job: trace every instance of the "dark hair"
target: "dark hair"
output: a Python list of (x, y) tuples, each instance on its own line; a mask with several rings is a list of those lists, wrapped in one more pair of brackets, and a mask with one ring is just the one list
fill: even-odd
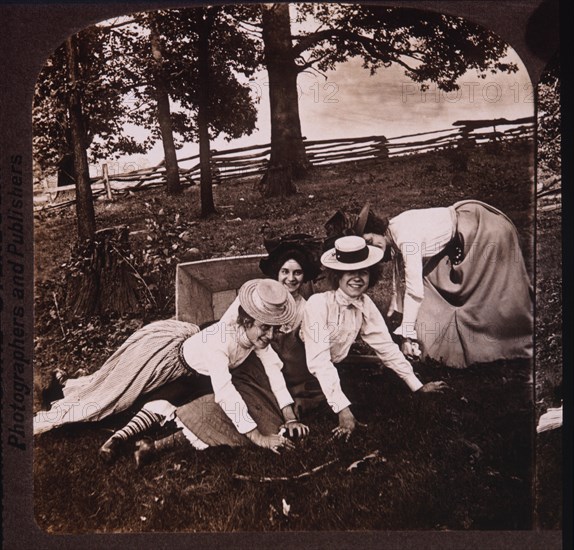
[(251, 326), (255, 321), (255, 319), (247, 313), (241, 305), (239, 305), (238, 309), (237, 324), (244, 327), (247, 326)]
[[(330, 268), (326, 268), (326, 276), (327, 280), (333, 289), (338, 289), (340, 279), (342, 274), (351, 271), (357, 271), (359, 270), (350, 269), (345, 271), (341, 270), (335, 270)], [(369, 280), (368, 289), (373, 288), (380, 280), (382, 276), (382, 266), (380, 262), (378, 263), (366, 268), (369, 272)]]
[(358, 232), (356, 216), (340, 211), (336, 212), (325, 224), (327, 235), (322, 244), (322, 249), (324, 252), (333, 248), (336, 240), (344, 236), (355, 235), (361, 236), (366, 233), (374, 233), (384, 235), (387, 230), (389, 223), (389, 218), (379, 216), (369, 208), (363, 231)]
[(314, 274), (314, 271), (310, 269), (310, 262), (308, 256), (300, 250), (293, 249), (285, 252), (280, 255), (271, 263), (269, 271), (273, 279), (277, 280), (280, 270), (287, 261), (292, 260), (296, 261), (302, 268), (304, 276), (304, 282), (311, 280), (310, 276)]
[(376, 214), (370, 209), (364, 229), (364, 233), (374, 233), (382, 235), (386, 232), (389, 224), (389, 219), (386, 217), (381, 217)]
[(317, 258), (314, 257), (313, 253), (300, 246), (289, 246), (282, 244), (269, 254), (268, 258), (263, 258), (260, 262), (260, 269), (266, 275), (277, 281), (279, 272), (283, 265), (289, 260), (294, 260), (301, 266), (304, 276), (303, 282), (307, 282), (316, 279), (320, 272), (320, 264)]

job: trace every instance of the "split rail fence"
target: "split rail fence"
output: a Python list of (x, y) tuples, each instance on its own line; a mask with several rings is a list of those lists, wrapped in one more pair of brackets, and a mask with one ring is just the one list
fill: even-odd
[[(457, 121), (448, 129), (391, 137), (375, 136), (305, 141), (307, 156), (312, 166), (323, 166), (349, 162), (369, 162), (382, 161), (388, 158), (417, 154), (496, 142), (515, 141), (532, 141), (534, 137), (535, 121), (534, 117), (509, 120), (505, 119)], [(214, 182), (223, 183), (228, 180), (236, 180), (264, 175), (269, 161), (270, 144), (211, 151), (211, 165)], [(107, 164), (102, 164), (102, 175), (91, 179), (92, 190), (94, 197), (106, 195), (110, 200), (114, 194), (122, 194), (165, 184), (165, 168), (162, 161), (158, 166), (117, 174), (109, 173)], [(75, 199), (69, 199), (69, 193), (75, 193), (75, 185), (38, 189), (37, 209), (58, 208), (73, 204)], [(199, 184), (200, 178), (199, 154), (178, 159), (180, 176), (183, 185)], [(55, 197), (66, 192), (68, 200), (55, 203)]]

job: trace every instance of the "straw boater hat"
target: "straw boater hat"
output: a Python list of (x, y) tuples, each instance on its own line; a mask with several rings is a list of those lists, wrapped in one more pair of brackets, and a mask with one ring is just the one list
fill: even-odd
[(243, 284), (238, 293), (239, 301), (245, 312), (259, 322), (270, 325), (281, 325), (290, 324), (296, 318), (296, 305), (294, 299), (282, 284), (274, 280), (268, 279), (253, 279)]
[(350, 271), (367, 268), (379, 262), (383, 257), (384, 251), (378, 247), (367, 245), (365, 240), (361, 237), (357, 236), (345, 236), (335, 240), (334, 247), (324, 253), (321, 258), (321, 263), (328, 268), (340, 271)]

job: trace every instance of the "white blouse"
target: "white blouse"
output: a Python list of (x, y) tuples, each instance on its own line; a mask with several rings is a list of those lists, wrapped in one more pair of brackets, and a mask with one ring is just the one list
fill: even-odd
[(366, 343), (371, 346), (385, 367), (392, 369), (414, 392), (423, 385), (414, 373), (411, 365), (406, 359), (392, 339), (383, 317), (371, 299), (366, 294), (354, 301), (339, 289), (312, 295), (307, 301), (301, 330), (305, 345), (308, 370), (317, 378), (329, 404), (335, 413), (349, 406), (350, 402), (341, 389), (340, 380), (334, 363), (340, 362), (347, 356), (352, 345), (359, 334)]
[(453, 207), (408, 210), (390, 219), (387, 234), (392, 238), (394, 249), (401, 252), (404, 264), (405, 276), (405, 293), (403, 298), (398, 277), (398, 256), (394, 256), (394, 288), (388, 315), (396, 311), (403, 314), (402, 324), (393, 332), (404, 337), (417, 338), (416, 323), (418, 312), (424, 296), (423, 271), (423, 260), (436, 255), (444, 249), (454, 236), (456, 229), (456, 213)]
[(287, 389), (282, 372), (283, 364), (273, 349), (269, 346), (263, 349), (255, 349), (247, 339), (244, 328), (237, 324), (239, 301), (237, 298), (224, 314), (219, 322), (208, 327), (187, 339), (182, 346), (182, 352), (186, 362), (194, 370), (200, 374), (210, 376), (216, 402), (220, 405), (240, 433), (245, 434), (258, 426), (250, 415), (243, 399), (233, 384), (230, 370), (239, 366), (253, 350), (262, 362), (273, 392), (281, 409), (293, 403), (293, 399)]

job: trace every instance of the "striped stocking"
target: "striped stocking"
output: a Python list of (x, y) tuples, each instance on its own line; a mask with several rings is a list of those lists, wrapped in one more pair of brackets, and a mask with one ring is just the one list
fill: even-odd
[(125, 426), (113, 434), (110, 439), (118, 439), (124, 441), (126, 441), (133, 437), (146, 431), (156, 424), (158, 424), (165, 418), (161, 415), (142, 408)]

